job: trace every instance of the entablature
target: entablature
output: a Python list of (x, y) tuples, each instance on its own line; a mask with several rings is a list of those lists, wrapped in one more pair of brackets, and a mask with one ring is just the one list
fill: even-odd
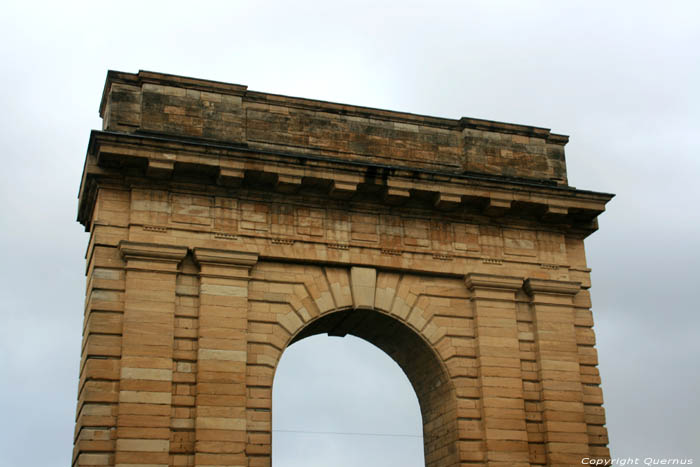
[(179, 181), (194, 186), (200, 185), (205, 193), (213, 186), (229, 191), (232, 197), (241, 189), (280, 193), (289, 196), (313, 195), (340, 200), (379, 203), (396, 210), (419, 207), (445, 213), (466, 211), (493, 218), (534, 220), (584, 238), (597, 229), (597, 218), (613, 195), (501, 177), (443, 172), (407, 166), (395, 166), (274, 151), (265, 151), (229, 145), (147, 135), (92, 131), (80, 194), (79, 221), (89, 229), (96, 188), (99, 183), (122, 183), (126, 180)]

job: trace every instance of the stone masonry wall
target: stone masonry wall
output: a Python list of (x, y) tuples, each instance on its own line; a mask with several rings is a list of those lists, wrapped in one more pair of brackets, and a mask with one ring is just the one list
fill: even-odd
[[(420, 218), (403, 219), (398, 229), (378, 215), (332, 215), (332, 208), (311, 210), (286, 203), (212, 198), (210, 203), (192, 203), (187, 215), (179, 206), (183, 195), (136, 188), (129, 191), (100, 191), (88, 260), (89, 283), (75, 465), (155, 464), (162, 465), (270, 465), (272, 379), (277, 361), (296, 333), (319, 316), (356, 307), (363, 294), (353, 291), (352, 264), (375, 265), (376, 274), (362, 307), (378, 310), (404, 323), (431, 346), (454, 389), (454, 399), (446, 395), (441, 404), (456, 404), (456, 451), (445, 450), (434, 459), (426, 442), (426, 465), (453, 465), (463, 462), (515, 465), (540, 465), (572, 462), (581, 455), (607, 456), (607, 441), (587, 289), (588, 275), (579, 240), (551, 233), (455, 223), (437, 230)], [(259, 261), (249, 266), (247, 256), (300, 258), (306, 265)], [(225, 255), (233, 250), (246, 258), (227, 265)], [(292, 213), (290, 218), (272, 214), (280, 211)], [(220, 269), (207, 275), (205, 267)]]

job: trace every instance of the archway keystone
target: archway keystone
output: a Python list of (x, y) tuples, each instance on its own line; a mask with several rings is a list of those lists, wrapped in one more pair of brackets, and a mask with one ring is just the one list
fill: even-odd
[(377, 274), (375, 269), (362, 267), (351, 267), (350, 274), (350, 279), (352, 294), (354, 308), (373, 308), (375, 303), (376, 285)]
[(80, 191), (79, 220), (91, 234), (87, 255), (87, 290), (74, 455), (74, 466), (271, 466), (272, 386), (279, 359), (289, 345), (312, 334), (354, 335), (378, 346), (398, 363), (415, 389), (422, 412), (426, 467), (560, 465), (578, 464), (583, 457), (607, 459), (609, 455), (590, 304), (590, 280), (582, 245), (612, 196), (568, 187), (563, 149), (568, 138), (541, 128), (465, 118), (452, 120), (253, 92), (243, 86), (147, 72), (109, 72), (100, 109), (104, 128), (91, 134)]

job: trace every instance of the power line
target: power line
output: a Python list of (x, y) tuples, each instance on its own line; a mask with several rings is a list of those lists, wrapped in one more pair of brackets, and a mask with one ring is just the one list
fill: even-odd
[(422, 435), (409, 434), (387, 433), (378, 433), (356, 432), (345, 432), (323, 431), (314, 431), (296, 430), (276, 429), (272, 429), (273, 432), (291, 433), (310, 434), (324, 434), (337, 435), (356, 436), (379, 437), (399, 437), (422, 438)]

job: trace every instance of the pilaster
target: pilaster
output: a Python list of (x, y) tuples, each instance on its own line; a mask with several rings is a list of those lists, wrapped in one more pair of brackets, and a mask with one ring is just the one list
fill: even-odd
[(485, 461), (490, 466), (529, 466), (529, 452), (522, 380), (515, 294), (522, 286), (522, 278), (471, 273), (466, 276), (466, 284), (472, 295), (478, 371), (481, 394), (481, 417), (484, 434), (486, 456)]
[(583, 400), (583, 393), (575, 326), (574, 296), (580, 291), (581, 284), (577, 282), (548, 280), (530, 278), (525, 281), (524, 288), (531, 297), (531, 304), (533, 315), (534, 333), (541, 393), (541, 403), (545, 448), (547, 463), (551, 465), (577, 465), (588, 453), (588, 439)]
[(118, 247), (126, 263), (126, 278), (119, 397), (118, 422), (115, 461), (116, 466), (139, 465), (168, 467), (170, 454), (170, 426), (172, 394), (173, 352), (176, 275), (179, 264), (188, 251), (185, 247), (121, 241)]
[(73, 459), (73, 466), (113, 465), (116, 440), (124, 303), (125, 278), (124, 263), (117, 247), (119, 240), (111, 244), (95, 237), (102, 236), (103, 226), (95, 226), (88, 249), (87, 285), (80, 370), (80, 375)]
[(248, 425), (246, 405), (247, 320), (249, 271), (259, 257), (254, 253), (194, 248), (194, 259), (200, 268), (199, 315), (199, 327), (197, 361), (195, 430), (195, 466), (248, 466), (246, 448)]

